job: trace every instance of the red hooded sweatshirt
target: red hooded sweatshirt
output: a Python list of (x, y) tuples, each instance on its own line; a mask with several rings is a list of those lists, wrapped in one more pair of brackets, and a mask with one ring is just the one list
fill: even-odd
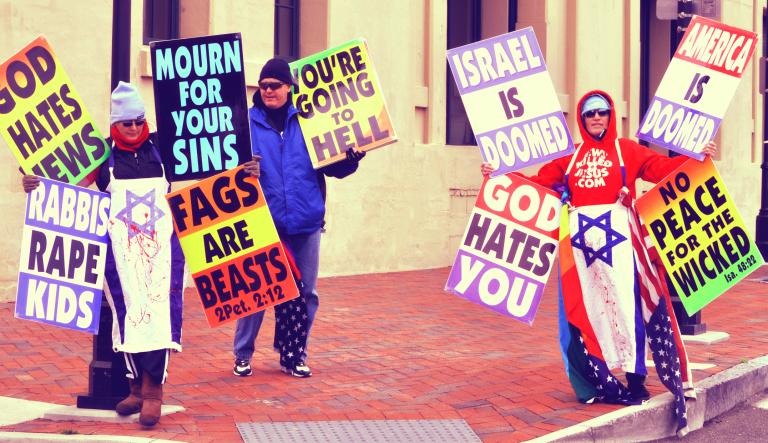
[[(611, 106), (610, 120), (605, 135), (600, 141), (588, 134), (580, 115), (577, 120), (583, 142), (576, 146), (577, 150), (575, 154), (557, 159), (543, 166), (536, 176), (530, 177), (531, 180), (549, 188), (565, 182), (566, 171), (574, 155), (576, 159), (569, 173), (568, 184), (572, 204), (577, 207), (587, 205), (608, 204), (616, 202), (623, 185), (619, 159), (616, 149), (617, 132), (615, 107), (612, 99), (606, 92), (594, 90), (585, 94), (580, 100), (576, 109), (580, 110), (585, 99), (594, 94), (600, 94), (608, 100)], [(682, 164), (689, 157), (681, 156), (672, 158), (664, 156), (629, 139), (621, 138), (618, 141), (626, 172), (626, 185), (630, 191), (633, 199), (636, 197), (635, 182), (637, 178), (656, 183)]]

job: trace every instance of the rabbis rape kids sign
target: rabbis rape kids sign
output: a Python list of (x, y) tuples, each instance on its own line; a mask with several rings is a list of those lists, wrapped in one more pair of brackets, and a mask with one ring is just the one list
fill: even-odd
[(0, 65), (0, 127), (4, 138), (25, 173), (73, 184), (85, 183), (89, 174), (93, 171), (108, 157), (110, 149), (95, 126), (80, 97), (74, 90), (70, 79), (59, 63), (46, 39), (40, 36)]
[(110, 206), (110, 199), (108, 194), (42, 178), (38, 187), (28, 194), (21, 248), (20, 269), (15, 313), (16, 317), (96, 334), (98, 330), (107, 247), (108, 214)]
[(296, 61), (289, 65), (297, 82), (293, 95), (295, 107), (299, 110), (299, 120), (312, 164), (316, 169), (343, 159), (347, 150), (367, 151), (394, 143), (397, 139), (378, 79), (365, 40), (357, 39)]
[(523, 29), (464, 46), (448, 50), (447, 55), (451, 70), (484, 160), (496, 169), (490, 176), (496, 176), (534, 164), (549, 161), (574, 152), (574, 145), (543, 57), (532, 28)]
[(173, 216), (175, 229), (199, 294), (209, 325), (213, 327), (244, 317), (297, 297), (298, 291), (285, 253), (275, 228), (258, 180), (250, 176), (241, 166), (201, 181), (166, 196)]
[(561, 203), (556, 193), (518, 176), (503, 175), (483, 182), (455, 261), (446, 284), (445, 290), (531, 325), (557, 254)]
[(757, 38), (756, 33), (725, 25), (715, 21), (696, 16), (691, 21), (675, 53), (637, 132), (637, 137), (663, 147), (701, 160), (704, 156), (701, 152), (706, 143), (710, 141), (716, 132), (753, 53)]
[(164, 162), (174, 180), (201, 179), (235, 167), (251, 159), (250, 136), (240, 33), (184, 39), (151, 42), (151, 52), (159, 144)]

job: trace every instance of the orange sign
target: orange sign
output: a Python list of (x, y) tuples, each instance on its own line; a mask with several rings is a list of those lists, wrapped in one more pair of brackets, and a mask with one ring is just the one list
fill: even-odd
[(258, 180), (250, 176), (242, 166), (224, 172), (167, 195), (176, 231), (200, 297), (209, 325), (213, 327), (244, 317), (297, 297), (299, 293)]

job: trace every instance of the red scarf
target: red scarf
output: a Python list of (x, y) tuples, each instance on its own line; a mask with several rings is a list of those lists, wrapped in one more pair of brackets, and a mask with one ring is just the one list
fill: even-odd
[(142, 128), (142, 131), (138, 137), (132, 141), (130, 141), (123, 136), (114, 125), (110, 127), (110, 132), (112, 139), (117, 147), (122, 150), (134, 153), (138, 150), (149, 137), (149, 131), (146, 121)]

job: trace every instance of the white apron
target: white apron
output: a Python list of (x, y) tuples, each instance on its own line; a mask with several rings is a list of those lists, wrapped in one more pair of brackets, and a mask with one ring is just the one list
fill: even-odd
[[(113, 314), (113, 346), (115, 350), (130, 353), (144, 352), (161, 349), (174, 349), (180, 351), (181, 309), (181, 291), (179, 285), (183, 285), (183, 258), (175, 257), (175, 265), (172, 251), (175, 238), (170, 210), (165, 198), (169, 185), (164, 177), (133, 179), (115, 179), (113, 172), (114, 159), (110, 158), (109, 166), (111, 179), (107, 191), (111, 193), (111, 207), (108, 231), (110, 238), (118, 282), (110, 281), (108, 298)], [(181, 283), (178, 276), (181, 259)], [(110, 268), (108, 259), (107, 273)]]

